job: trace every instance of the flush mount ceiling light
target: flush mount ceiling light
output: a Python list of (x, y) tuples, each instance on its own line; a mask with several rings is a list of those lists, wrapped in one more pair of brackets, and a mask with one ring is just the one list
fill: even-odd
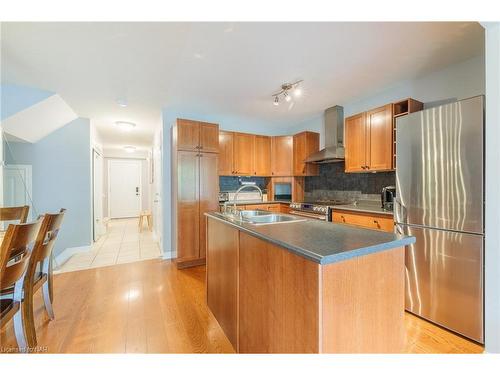
[(114, 123), (116, 124), (115, 125), (124, 131), (130, 131), (134, 129), (136, 125), (135, 123), (122, 121), (118, 121)]
[(273, 103), (276, 107), (279, 105), (281, 98), (288, 102), (292, 101), (292, 93), (295, 98), (299, 98), (302, 94), (302, 90), (299, 86), (303, 80), (299, 80), (293, 83), (285, 83), (281, 85), (281, 90), (271, 96), (274, 98)]
[(128, 104), (126, 99), (119, 99), (116, 101), (118, 105), (119, 106), (124, 108), (127, 107)]
[(135, 152), (136, 148), (137, 147), (131, 146), (124, 146), (124, 150), (128, 153), (132, 153)]

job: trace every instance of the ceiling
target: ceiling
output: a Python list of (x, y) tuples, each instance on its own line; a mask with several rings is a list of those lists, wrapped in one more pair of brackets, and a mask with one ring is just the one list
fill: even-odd
[[(1, 77), (3, 82), (30, 86), (57, 92), (80, 116), (90, 118), (96, 125), (105, 143), (109, 145), (130, 144), (145, 146), (150, 144), (154, 131), (161, 122), (161, 108), (169, 108), (195, 112), (220, 114), (250, 119), (278, 128), (287, 128), (319, 114), (326, 108), (336, 104), (343, 104), (401, 81), (423, 75), (483, 53), (483, 29), (479, 24), (462, 22), (402, 23), (107, 23), (1, 23)], [(273, 106), (271, 95), (285, 82), (303, 78), (304, 97), (290, 110), (285, 105)], [(112, 123), (119, 120), (137, 122), (137, 129), (129, 133), (120, 132)], [(129, 104), (124, 109), (117, 104), (117, 100), (124, 100)]]

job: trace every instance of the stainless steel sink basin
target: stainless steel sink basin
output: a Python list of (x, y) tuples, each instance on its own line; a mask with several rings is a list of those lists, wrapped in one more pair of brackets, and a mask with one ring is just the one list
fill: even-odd
[(241, 210), (239, 212), (242, 218), (249, 218), (257, 216), (271, 215), (270, 211), (262, 210)]
[(256, 225), (262, 225), (271, 224), (296, 222), (305, 221), (306, 219), (301, 218), (294, 216), (286, 214), (270, 213), (266, 215), (259, 215), (245, 218), (241, 218), (246, 222)]

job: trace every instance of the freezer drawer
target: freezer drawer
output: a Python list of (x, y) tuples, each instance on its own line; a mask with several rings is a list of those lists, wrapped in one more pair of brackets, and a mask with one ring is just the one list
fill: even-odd
[(416, 242), (406, 248), (405, 262), (406, 266), (406, 309), (411, 312), (481, 343), (485, 342), (483, 336), (483, 253), (484, 239), (482, 235), (469, 234), (411, 226), (397, 224), (396, 230), (416, 237)]

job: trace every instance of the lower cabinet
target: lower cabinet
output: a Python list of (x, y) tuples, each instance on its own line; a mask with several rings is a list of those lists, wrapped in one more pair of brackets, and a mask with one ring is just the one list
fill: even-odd
[(333, 219), (333, 222), (338, 223), (347, 224), (357, 226), (369, 229), (373, 229), (378, 230), (389, 232), (393, 232), (394, 228), (394, 221), (392, 217), (385, 215), (378, 215), (358, 212), (335, 210), (332, 215)]

